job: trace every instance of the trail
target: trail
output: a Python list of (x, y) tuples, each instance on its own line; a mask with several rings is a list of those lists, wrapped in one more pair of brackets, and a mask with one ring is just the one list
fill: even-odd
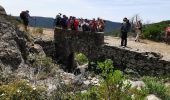
[[(135, 39), (133, 38), (128, 38), (128, 41), (127, 48), (124, 49), (127, 49), (138, 52), (151, 52), (159, 53), (164, 56), (163, 57), (162, 59), (165, 60), (170, 61), (170, 45), (168, 45), (164, 43), (156, 42), (148, 40), (141, 40), (141, 42), (135, 42)], [(120, 47), (120, 43), (121, 39), (117, 37), (105, 36), (105, 43), (110, 46), (113, 46)]]

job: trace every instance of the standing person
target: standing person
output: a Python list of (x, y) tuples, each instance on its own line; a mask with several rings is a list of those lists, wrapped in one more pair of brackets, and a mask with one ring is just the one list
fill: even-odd
[(135, 30), (136, 28), (136, 35), (137, 33), (135, 40), (135, 42), (140, 42), (139, 38), (141, 33), (142, 33), (142, 25), (141, 21), (137, 21), (136, 26)]
[(67, 29), (68, 21), (68, 17), (65, 15), (64, 14), (62, 20), (61, 18), (61, 23), (62, 29)]
[(126, 47), (127, 45), (127, 34), (130, 30), (131, 24), (130, 24), (128, 19), (126, 18), (124, 18), (123, 21), (121, 28), (121, 46)]
[(79, 20), (75, 18), (74, 23), (74, 27), (77, 32), (78, 30), (79, 24)]
[(95, 18), (90, 22), (91, 28), (91, 32), (96, 32), (97, 28), (97, 23), (95, 19)]
[(166, 28), (165, 33), (165, 42), (168, 43), (168, 39), (170, 36), (170, 23), (169, 26)]
[(27, 29), (29, 22), (29, 16), (30, 18), (29, 11), (27, 9), (26, 11), (22, 11), (20, 14), (20, 17), (23, 22), (25, 30), (28, 31), (28, 27)]
[(55, 26), (57, 27), (61, 27), (61, 18), (62, 20), (61, 15), (63, 14), (60, 13), (56, 16), (55, 21)]

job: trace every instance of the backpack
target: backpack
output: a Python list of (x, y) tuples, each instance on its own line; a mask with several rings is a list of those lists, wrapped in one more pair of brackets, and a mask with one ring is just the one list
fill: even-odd
[(124, 23), (122, 23), (121, 30), (121, 32), (130, 32), (131, 30), (131, 24), (128, 22)]
[(25, 13), (27, 12), (22, 11), (20, 14), (20, 18), (23, 19), (27, 18), (26, 17)]
[(131, 24), (129, 23), (127, 23), (127, 32), (130, 32), (131, 28)]
[(139, 30), (142, 30), (142, 23), (141, 22), (137, 22), (137, 24), (139, 28)]

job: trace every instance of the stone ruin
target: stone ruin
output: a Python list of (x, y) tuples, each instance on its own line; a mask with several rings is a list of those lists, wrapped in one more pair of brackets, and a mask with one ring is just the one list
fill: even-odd
[[(117, 68), (122, 70), (131, 69), (140, 74), (145, 75), (170, 75), (170, 62), (161, 59), (161, 55), (154, 53), (149, 52), (143, 53), (132, 51), (118, 47), (108, 46), (104, 44), (104, 34), (100, 33), (95, 33), (83, 32), (67, 30), (63, 30), (56, 28), (54, 33), (54, 42), (50, 42), (52, 46), (48, 46), (48, 48), (44, 46), (46, 43), (41, 43), (42, 47), (44, 47), (44, 51), (48, 54), (46, 55), (51, 55), (58, 61), (68, 67), (66, 68), (71, 70), (70, 71), (75, 69), (74, 62), (74, 53), (77, 52), (85, 54), (88, 58), (90, 62), (95, 62), (99, 60), (104, 60), (109, 59), (113, 60), (113, 65)], [(49, 52), (49, 51), (53, 51), (54, 52)]]

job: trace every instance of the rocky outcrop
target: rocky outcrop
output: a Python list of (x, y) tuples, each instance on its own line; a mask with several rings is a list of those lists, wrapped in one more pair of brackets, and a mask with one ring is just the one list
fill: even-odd
[(0, 20), (0, 66), (8, 66), (12, 69), (14, 70), (18, 68), (21, 64), (22, 66), (24, 62), (25, 64), (25, 60), (26, 61), (29, 49), (28, 48), (28, 38), (26, 34), (26, 33), (19, 31), (16, 27), (6, 20)]
[(4, 8), (0, 5), (0, 15), (6, 15), (6, 12)]

